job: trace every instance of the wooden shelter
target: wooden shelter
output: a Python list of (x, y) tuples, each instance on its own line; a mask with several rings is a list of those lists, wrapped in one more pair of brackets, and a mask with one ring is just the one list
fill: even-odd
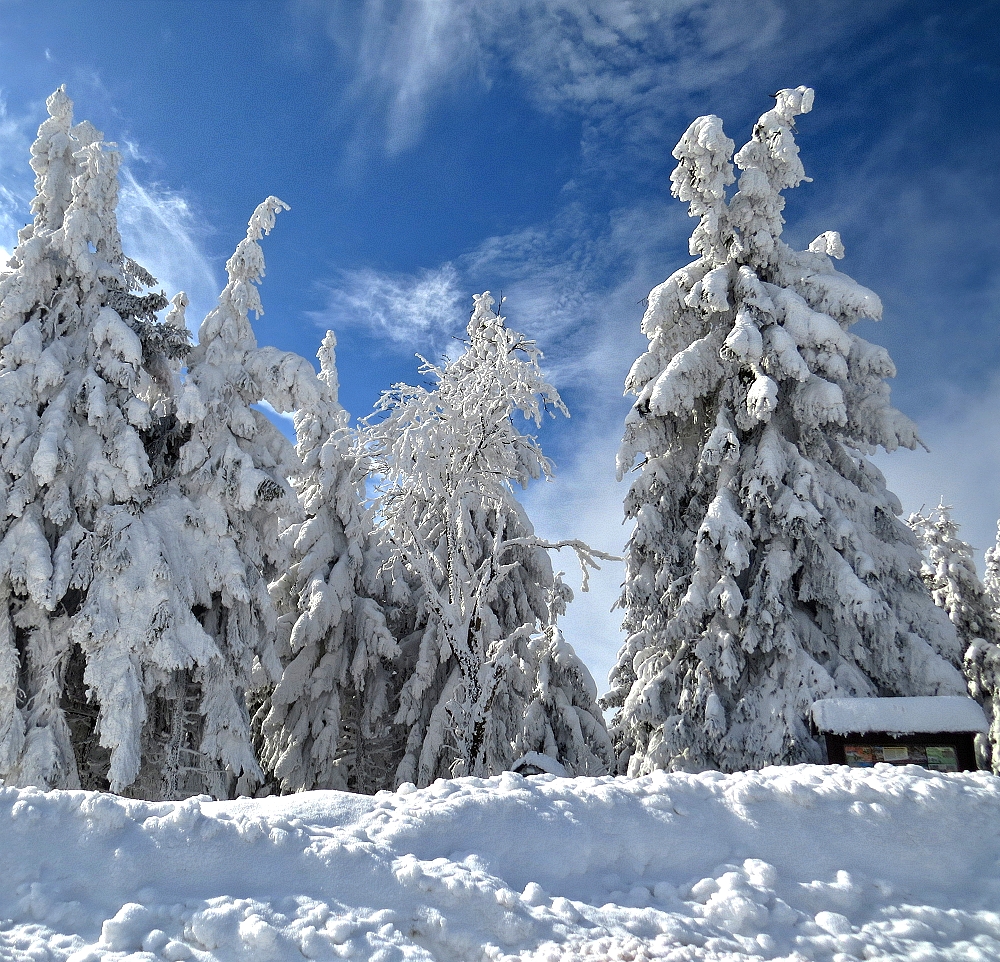
[(845, 764), (851, 767), (872, 767), (880, 762), (895, 765), (917, 764), (934, 771), (952, 772), (976, 770), (975, 735), (988, 733), (988, 726), (982, 709), (973, 699), (961, 696), (823, 699), (813, 704), (811, 711), (813, 725), (825, 738), (829, 764)]

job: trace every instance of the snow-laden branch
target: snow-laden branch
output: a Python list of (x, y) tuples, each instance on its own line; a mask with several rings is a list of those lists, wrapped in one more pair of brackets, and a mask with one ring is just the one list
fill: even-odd
[(505, 547), (520, 545), (541, 548), (547, 550), (560, 550), (564, 548), (570, 548), (575, 552), (581, 569), (581, 590), (585, 592), (589, 590), (589, 577), (590, 569), (602, 570), (596, 560), (616, 562), (624, 560), (621, 557), (596, 549), (579, 539), (566, 539), (558, 541), (551, 541), (533, 536), (511, 539), (505, 543)]

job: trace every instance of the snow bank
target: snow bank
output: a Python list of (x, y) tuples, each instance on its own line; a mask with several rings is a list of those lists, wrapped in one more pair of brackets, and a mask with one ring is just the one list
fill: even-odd
[(635, 780), (504, 776), (436, 782), (430, 788), (366, 797), (325, 791), (263, 801), (148, 803), (89, 793), (0, 789), (0, 958), (7, 960), (283, 960), (352, 958), (369, 960), (588, 959), (827, 959), (878, 958), (992, 960), (1000, 959), (1000, 779), (984, 773), (944, 775), (913, 767), (855, 770), (839, 767), (800, 766), (734, 775), (653, 775)]
[(812, 718), (820, 731), (838, 734), (880, 732), (903, 734), (920, 733), (955, 732), (988, 733), (988, 726), (981, 707), (971, 698), (960, 696), (930, 696), (926, 697), (865, 698), (840, 698), (819, 700), (812, 705)]

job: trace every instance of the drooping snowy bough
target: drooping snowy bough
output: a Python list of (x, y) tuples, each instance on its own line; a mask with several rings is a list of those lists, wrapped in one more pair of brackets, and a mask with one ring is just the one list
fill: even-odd
[(734, 181), (733, 144), (714, 115), (696, 119), (676, 147), (672, 191), (699, 220), (689, 245), (698, 258), (652, 291), (641, 327), (651, 343), (627, 376), (626, 389), (637, 397), (626, 423), (618, 464), (620, 478), (638, 465), (624, 508), (633, 523), (622, 602), (628, 636), (613, 673), (607, 704), (615, 710), (613, 729), (621, 770), (637, 774), (660, 768), (733, 770), (821, 759), (821, 749), (807, 727), (808, 706), (819, 697), (963, 693), (960, 644), (947, 618), (932, 602), (920, 579), (920, 559), (913, 534), (897, 517), (902, 508), (866, 454), (919, 444), (914, 425), (890, 405), (886, 379), (896, 373), (887, 352), (850, 332), (857, 320), (881, 316), (879, 297), (834, 269), (831, 259), (844, 256), (840, 237), (829, 231), (798, 252), (781, 241), (783, 192), (805, 179), (793, 134), (795, 118), (812, 108), (812, 89), (781, 90), (734, 161), (740, 172), (737, 192), (727, 200), (727, 189)]
[[(377, 490), (373, 508), (387, 552), (383, 575), (385, 585), (409, 583), (412, 595), (410, 624), (404, 628), (398, 669), (401, 679), (396, 720), (407, 736), (395, 781), (429, 785), (436, 777), (494, 774), (510, 766), (527, 743), (553, 753), (560, 765), (579, 760), (582, 770), (597, 769), (608, 758), (603, 720), (593, 704), (594, 690), (575, 678), (587, 669), (573, 661), (567, 645), (561, 658), (556, 637), (543, 644), (531, 639), (551, 626), (550, 601), (562, 590), (547, 555), (550, 548), (574, 548), (584, 569), (602, 555), (579, 542), (552, 544), (538, 538), (511, 488), (551, 474), (551, 466), (534, 438), (521, 433), (513, 419), (516, 412), (538, 425), (547, 406), (566, 413), (557, 392), (541, 375), (537, 346), (506, 327), (488, 292), (475, 298), (465, 353), (440, 368), (425, 361), (420, 372), (435, 382), (432, 389), (400, 385), (385, 394), (376, 409), (387, 416), (369, 423), (362, 436)], [(537, 656), (552, 664), (538, 685)], [(560, 698), (552, 690), (564, 681), (569, 686)], [(561, 743), (550, 735), (557, 731), (567, 739)], [(574, 726), (564, 720), (584, 714)], [(546, 716), (559, 721), (546, 729)]]

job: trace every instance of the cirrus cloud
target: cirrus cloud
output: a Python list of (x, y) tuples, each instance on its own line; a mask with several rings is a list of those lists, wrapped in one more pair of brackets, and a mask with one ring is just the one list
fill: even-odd
[(326, 302), (324, 309), (309, 314), (317, 325), (323, 328), (361, 325), (367, 327), (370, 333), (398, 348), (430, 350), (443, 347), (446, 340), (463, 328), (462, 309), (464, 297), (458, 284), (458, 272), (452, 263), (446, 263), (435, 269), (425, 269), (415, 274), (379, 272), (370, 268), (343, 271), (335, 278), (322, 284)]
[[(183, 289), (189, 297), (189, 325), (197, 329), (197, 321), (213, 307), (221, 289), (210, 259), (203, 246), (207, 234), (202, 218), (192, 202), (182, 193), (160, 184), (142, 183), (128, 166), (121, 169), (121, 184), (119, 193), (118, 220), (125, 251), (154, 275), (169, 296)], [(136, 147), (130, 145), (128, 152), (133, 157), (138, 156)]]

